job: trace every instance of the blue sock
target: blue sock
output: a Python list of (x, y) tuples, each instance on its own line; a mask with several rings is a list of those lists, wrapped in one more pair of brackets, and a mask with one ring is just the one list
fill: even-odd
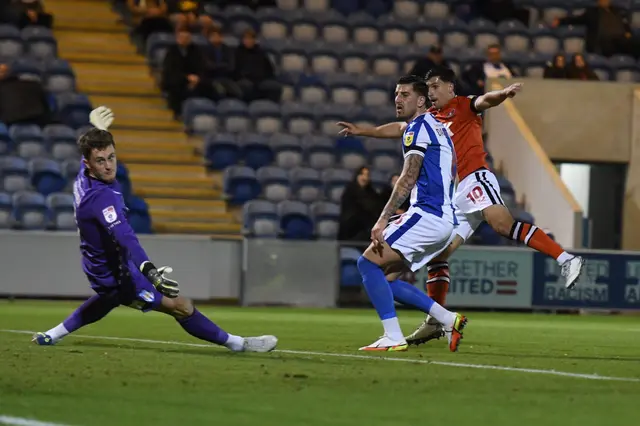
[(396, 317), (396, 313), (393, 298), (393, 294), (389, 285), (381, 268), (361, 255), (357, 262), (358, 271), (360, 271), (365, 289), (381, 320), (384, 320)]
[(428, 314), (435, 301), (414, 286), (404, 281), (399, 280), (395, 280), (388, 283), (391, 289), (395, 300), (406, 305), (412, 306)]

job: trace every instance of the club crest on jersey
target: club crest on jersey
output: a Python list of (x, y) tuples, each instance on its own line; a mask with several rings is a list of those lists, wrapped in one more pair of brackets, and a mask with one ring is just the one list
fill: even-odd
[(414, 136), (414, 132), (406, 132), (404, 136), (404, 145), (406, 146), (410, 146), (413, 142)]
[(117, 214), (114, 206), (110, 206), (102, 210), (102, 212), (104, 217), (107, 223), (112, 223), (116, 221), (117, 219)]

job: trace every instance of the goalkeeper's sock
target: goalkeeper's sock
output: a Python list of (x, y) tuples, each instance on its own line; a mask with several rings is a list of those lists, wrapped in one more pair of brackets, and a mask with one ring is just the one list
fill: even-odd
[(388, 283), (391, 289), (395, 300), (406, 305), (412, 306), (428, 314), (434, 304), (434, 300), (414, 286), (404, 281), (399, 280), (395, 280)]
[(105, 316), (113, 309), (118, 306), (119, 302), (112, 297), (96, 294), (87, 300), (79, 307), (61, 324), (50, 330), (46, 333), (55, 341), (80, 328), (95, 322), (101, 319)]
[(362, 256), (358, 260), (357, 265), (362, 277), (364, 286), (367, 293), (383, 324), (385, 330), (385, 334), (391, 339), (399, 341), (404, 340), (398, 321), (394, 304), (393, 295), (390, 286), (385, 277), (384, 273), (380, 267)]
[(184, 330), (196, 338), (220, 345), (224, 345), (229, 339), (230, 335), (197, 310), (194, 308), (193, 314), (186, 318), (177, 320)]

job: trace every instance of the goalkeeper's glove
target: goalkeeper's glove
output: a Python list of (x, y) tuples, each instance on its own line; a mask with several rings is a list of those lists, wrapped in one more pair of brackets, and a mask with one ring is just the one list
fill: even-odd
[(111, 109), (105, 106), (100, 106), (90, 112), (90, 123), (95, 127), (101, 130), (108, 130), (114, 119), (114, 115)]
[(140, 266), (141, 271), (145, 276), (154, 286), (158, 291), (167, 297), (172, 298), (176, 298), (179, 293), (179, 286), (177, 281), (167, 278), (167, 275), (173, 271), (171, 267), (165, 266), (157, 268), (151, 262), (147, 261)]

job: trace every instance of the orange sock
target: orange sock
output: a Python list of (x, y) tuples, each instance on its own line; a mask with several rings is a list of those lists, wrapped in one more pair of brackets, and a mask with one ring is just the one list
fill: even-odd
[(436, 262), (427, 266), (428, 278), (425, 284), (428, 296), (441, 305), (444, 305), (450, 282), (448, 262)]
[(536, 226), (531, 224), (515, 221), (509, 236), (512, 240), (521, 242), (538, 251), (556, 259), (565, 253), (564, 249), (547, 235), (547, 234)]

